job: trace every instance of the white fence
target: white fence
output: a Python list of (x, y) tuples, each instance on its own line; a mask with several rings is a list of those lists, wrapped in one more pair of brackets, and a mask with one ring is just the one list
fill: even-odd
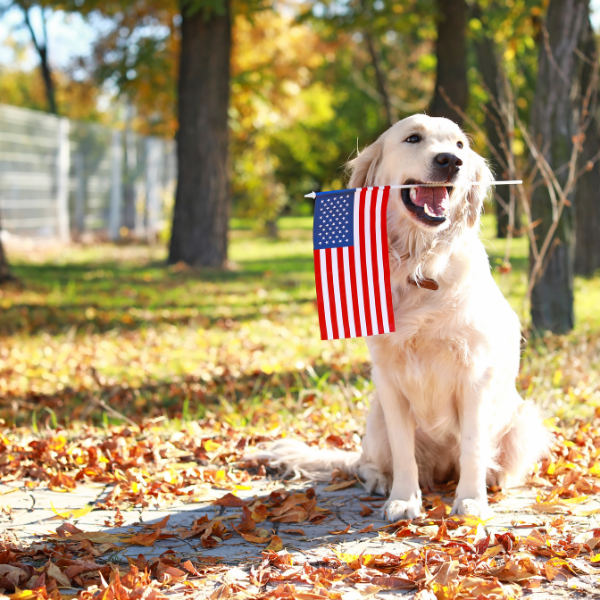
[(144, 137), (129, 131), (120, 131), (93, 124), (73, 121), (43, 113), (0, 104), (0, 227), (12, 234), (33, 238), (53, 238), (65, 241), (83, 236), (87, 233), (105, 235), (114, 240), (127, 230), (139, 237), (153, 239), (165, 224), (166, 209), (171, 205), (176, 182), (176, 159), (174, 142), (153, 137)]

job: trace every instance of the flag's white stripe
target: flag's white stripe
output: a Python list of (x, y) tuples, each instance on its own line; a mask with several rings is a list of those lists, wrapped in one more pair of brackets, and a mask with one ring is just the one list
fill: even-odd
[(337, 248), (331, 250), (332, 273), (333, 279), (333, 289), (338, 330), (338, 338), (342, 339), (346, 337), (343, 319), (340, 290), (339, 271), (338, 265)]
[(365, 316), (361, 266), (360, 253), (360, 238), (362, 234), (360, 207), (360, 198), (361, 190), (359, 189), (355, 192), (354, 203), (354, 263), (353, 267), (355, 272), (355, 278), (356, 282), (359, 318), (362, 336), (367, 336)]
[(370, 307), (371, 308), (370, 315), (372, 331), (373, 335), (377, 335), (380, 333), (378, 328), (377, 315), (374, 292), (374, 287), (372, 261), (372, 252), (371, 248), (372, 242), (371, 238), (370, 225), (371, 220), (370, 215), (370, 211), (373, 193), (373, 189), (369, 188), (367, 192), (364, 213), (364, 228), (365, 250), (365, 256), (364, 258), (367, 270), (367, 281), (366, 283), (368, 291)]
[(385, 278), (382, 247), (383, 246), (381, 222), (382, 216), (382, 212), (383, 196), (384, 190), (380, 187), (377, 199), (376, 214), (376, 245), (378, 270), (380, 303), (382, 308), (383, 331), (386, 333), (390, 332), (387, 308), (387, 303), (385, 282)]
[(320, 251), (321, 277), (321, 284), (323, 301), (323, 305), (326, 325), (327, 337), (328, 340), (333, 339), (333, 334), (329, 298), (329, 293), (327, 275), (327, 249), (321, 249)]
[(356, 338), (356, 329), (354, 320), (353, 305), (353, 300), (351, 280), (349, 257), (349, 248), (344, 246), (343, 251), (344, 277), (344, 282), (349, 326), (349, 337)]

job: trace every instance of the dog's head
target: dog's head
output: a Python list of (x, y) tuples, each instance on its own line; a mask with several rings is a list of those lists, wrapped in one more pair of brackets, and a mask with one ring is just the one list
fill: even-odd
[[(464, 222), (472, 228), (477, 222), (483, 200), (487, 194), (492, 175), (484, 160), (470, 148), (469, 140), (456, 123), (444, 118), (434, 118), (424, 115), (414, 115), (397, 123), (382, 135), (375, 143), (368, 147), (349, 163), (352, 173), (349, 185), (353, 188), (375, 186), (429, 183), (445, 183), (443, 187), (414, 187), (393, 195), (400, 206), (399, 213), (401, 218), (422, 230), (433, 232), (443, 231), (454, 224)], [(482, 185), (469, 186), (474, 181)]]

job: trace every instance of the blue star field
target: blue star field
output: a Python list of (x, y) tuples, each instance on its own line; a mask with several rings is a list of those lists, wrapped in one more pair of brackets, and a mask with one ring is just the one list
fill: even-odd
[(333, 192), (329, 194), (319, 194), (316, 199), (313, 232), (314, 249), (322, 249), (352, 246), (354, 242), (353, 236), (354, 230), (354, 191), (344, 190)]

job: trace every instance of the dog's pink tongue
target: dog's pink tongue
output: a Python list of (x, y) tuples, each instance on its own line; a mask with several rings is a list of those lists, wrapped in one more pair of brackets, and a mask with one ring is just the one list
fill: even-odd
[(449, 195), (446, 187), (420, 187), (416, 187), (416, 197), (412, 199), (413, 203), (424, 208), (426, 204), (427, 206), (426, 212), (433, 214), (435, 216), (445, 216), (446, 213), (449, 207)]

